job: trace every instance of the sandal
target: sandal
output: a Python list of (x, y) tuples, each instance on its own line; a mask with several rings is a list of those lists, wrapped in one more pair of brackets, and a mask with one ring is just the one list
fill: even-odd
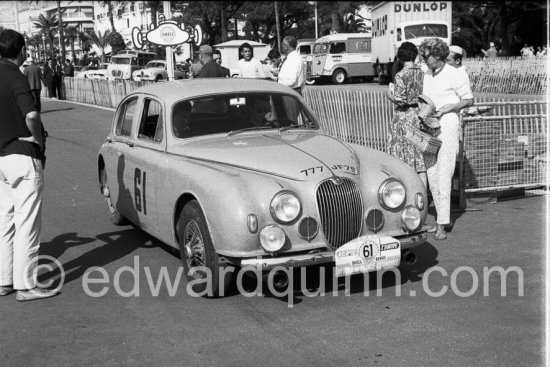
[(443, 240), (447, 239), (447, 235), (446, 232), (442, 231), (437, 231), (434, 236), (435, 240)]

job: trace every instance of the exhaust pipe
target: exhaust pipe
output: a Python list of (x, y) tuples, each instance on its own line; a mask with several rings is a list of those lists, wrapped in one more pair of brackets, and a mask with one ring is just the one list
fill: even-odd
[(402, 257), (403, 260), (405, 264), (410, 265), (415, 264), (417, 259), (417, 257), (415, 253), (407, 250), (408, 251), (403, 252)]
[(283, 271), (277, 271), (273, 276), (273, 285), (275, 289), (279, 291), (284, 289), (288, 286), (289, 280), (287, 273)]

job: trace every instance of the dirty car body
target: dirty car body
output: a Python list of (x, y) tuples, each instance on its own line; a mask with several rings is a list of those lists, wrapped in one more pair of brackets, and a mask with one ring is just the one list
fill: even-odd
[(391, 238), (399, 242), (399, 251), (406, 252), (425, 241), (426, 191), (417, 174), (404, 163), (382, 152), (358, 145), (348, 144), (323, 133), (313, 112), (299, 95), (289, 88), (270, 81), (214, 78), (154, 84), (140, 88), (121, 101), (115, 114), (112, 129), (99, 151), (98, 166), (100, 185), (114, 223), (119, 224), (127, 220), (167, 244), (180, 250), (185, 271), (197, 266), (211, 267), (213, 271), (222, 266), (242, 267), (248, 265), (268, 270), (278, 266), (293, 267), (335, 262), (335, 251), (358, 238)]

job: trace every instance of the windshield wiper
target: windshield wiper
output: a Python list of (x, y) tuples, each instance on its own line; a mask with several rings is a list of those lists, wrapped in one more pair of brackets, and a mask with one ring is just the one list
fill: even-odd
[(413, 33), (411, 31), (407, 30), (406, 32), (408, 32), (412, 37), (417, 38), (417, 36)]
[(279, 132), (283, 132), (292, 129), (300, 129), (305, 128), (303, 129), (315, 128), (315, 126), (310, 124), (300, 124), (302, 125), (297, 124), (294, 124), (286, 126), (280, 128), (279, 131)]
[(270, 126), (258, 126), (256, 127), (251, 127), (235, 130), (229, 132), (227, 136), (232, 136), (238, 134), (242, 132), (257, 130), (268, 129), (274, 129), (274, 127)]
[(430, 26), (426, 26), (429, 31), (431, 32), (434, 37), (438, 37), (434, 31), (432, 30)]

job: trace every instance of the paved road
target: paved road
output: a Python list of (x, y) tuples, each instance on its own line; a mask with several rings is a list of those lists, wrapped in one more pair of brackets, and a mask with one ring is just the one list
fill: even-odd
[[(108, 220), (96, 179), (96, 153), (109, 128), (113, 112), (59, 101), (45, 101), (43, 119), (49, 133), (44, 209), (42, 253), (59, 259), (66, 273), (62, 295), (48, 300), (17, 304), (13, 295), (0, 299), (0, 366), (94, 366), (99, 365), (176, 366), (287, 366), (292, 365), (337, 366), (533, 366), (542, 364), (544, 197), (537, 197), (502, 202), (460, 215), (448, 241), (429, 241), (418, 252), (420, 259), (415, 265), (402, 269), (400, 281), (390, 274), (384, 277), (380, 288), (373, 277), (368, 283), (369, 295), (365, 296), (362, 278), (353, 278), (349, 297), (340, 289), (338, 296), (308, 297), (298, 292), (291, 297), (246, 297), (238, 293), (222, 299), (193, 298), (185, 293), (182, 285), (172, 297), (165, 286), (154, 297), (147, 281), (147, 273), (155, 280), (164, 267), (173, 281), (180, 265), (178, 255), (142, 232), (130, 226), (116, 227)], [(523, 273), (523, 296), (519, 296), (518, 276), (508, 275), (507, 297), (500, 296), (501, 284), (496, 273), (489, 277), (487, 297), (483, 295), (483, 268), (492, 266), (519, 267)], [(84, 272), (95, 266), (104, 267), (108, 283), (89, 286), (94, 293), (107, 286), (104, 297), (90, 297), (82, 286)], [(472, 289), (474, 274), (480, 285), (468, 298), (458, 294)], [(129, 269), (135, 267), (139, 271), (138, 285)], [(140, 296), (123, 297), (123, 292), (131, 292), (135, 288)], [(430, 292), (442, 292), (446, 286), (447, 292), (438, 297), (430, 296)], [(468, 273), (462, 266), (470, 266), (473, 274)], [(459, 291), (450, 290), (455, 282)], [(400, 287), (401, 297), (394, 294)]]

